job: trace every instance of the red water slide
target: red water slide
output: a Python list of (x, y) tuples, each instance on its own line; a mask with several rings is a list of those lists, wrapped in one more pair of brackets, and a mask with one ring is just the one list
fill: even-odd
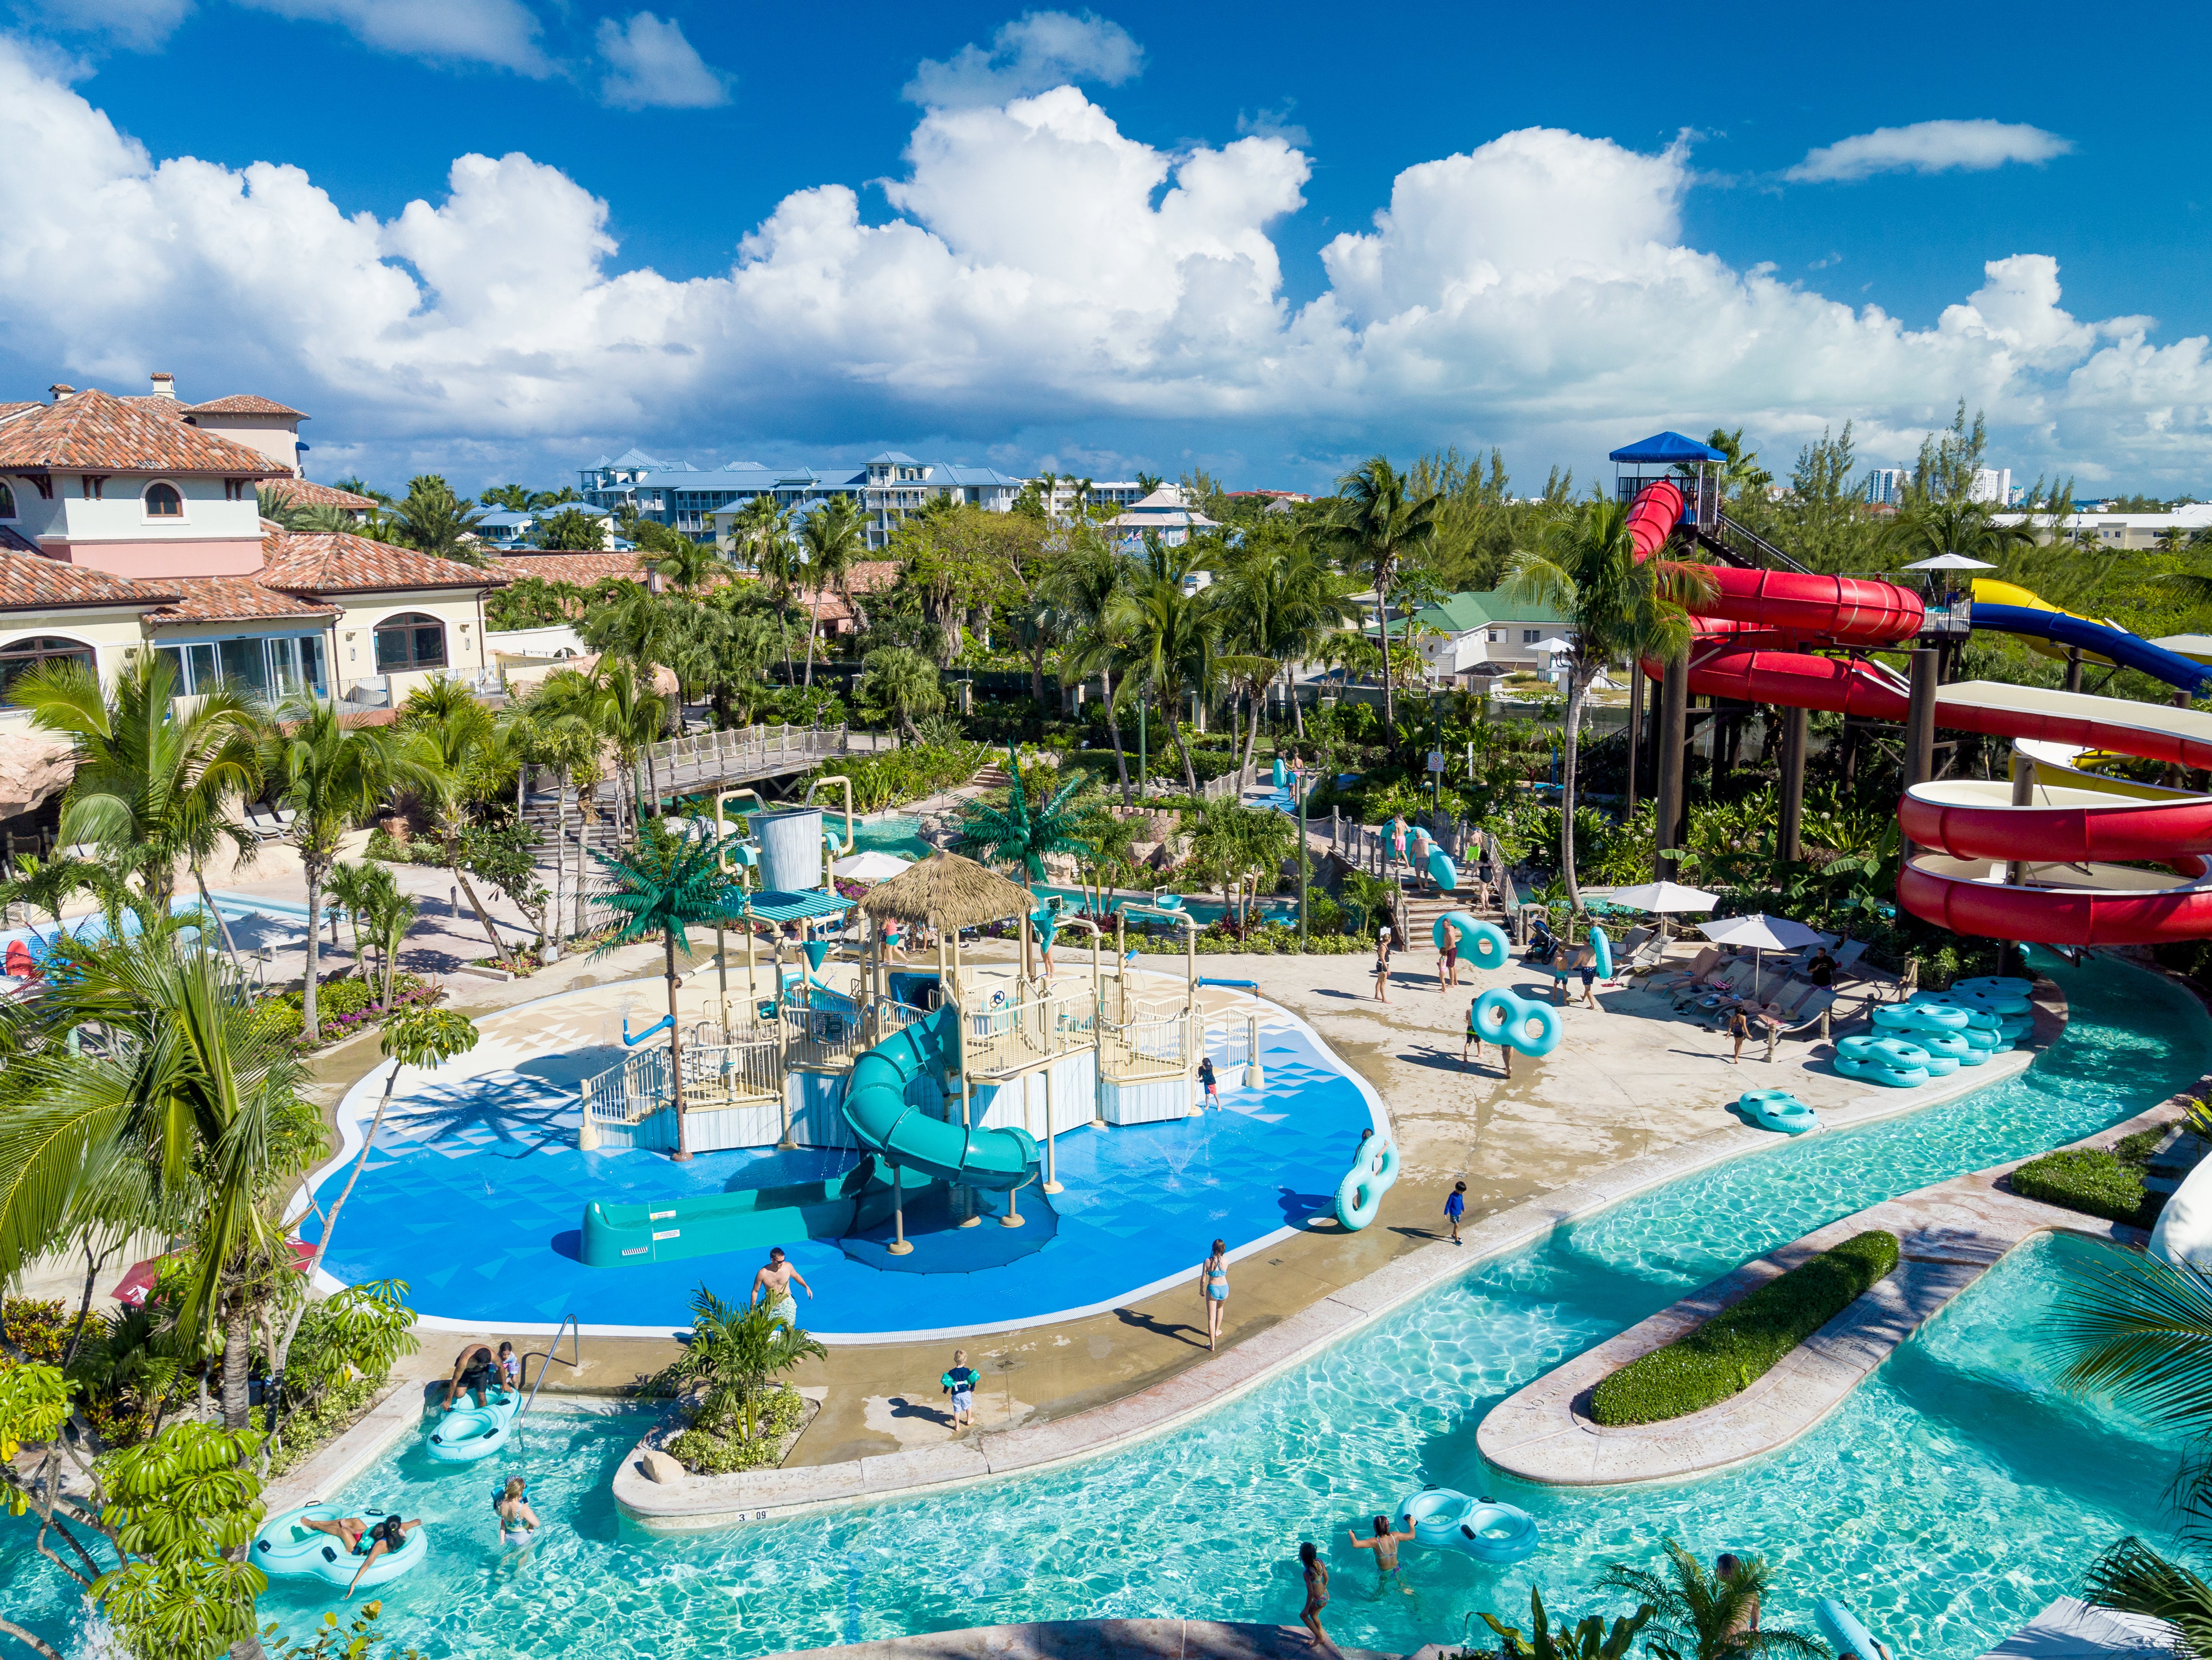
[[(1913, 787), (1899, 806), (1900, 828), (1927, 853), (1912, 858), (1899, 876), (1899, 902), (1914, 914), (1961, 933), (2065, 945), (2146, 944), (2212, 936), (2212, 883), (2204, 855), (2212, 854), (2212, 798), (2183, 796), (2151, 800), (2097, 790), (2038, 786), (2029, 804), (2013, 806), (2010, 783), (1954, 780)], [(1688, 688), (1701, 695), (1902, 723), (1910, 705), (1908, 683), (1884, 665), (1817, 654), (1818, 648), (1894, 648), (1913, 639), (1923, 623), (1923, 601), (1908, 589), (1881, 581), (1708, 567), (1717, 593), (1693, 607), (1698, 638), (1689, 660)], [(2192, 768), (2212, 768), (2212, 715), (2083, 695), (1974, 682), (1939, 692), (1936, 724), (2006, 739), (2046, 739)], [(1628, 526), (1640, 560), (1656, 555), (1681, 520), (1684, 497), (1672, 483), (1649, 485), (1632, 503)], [(2181, 879), (2133, 866), (2139, 860), (2166, 863)], [(1663, 666), (1647, 660), (1643, 672), (1660, 680)]]

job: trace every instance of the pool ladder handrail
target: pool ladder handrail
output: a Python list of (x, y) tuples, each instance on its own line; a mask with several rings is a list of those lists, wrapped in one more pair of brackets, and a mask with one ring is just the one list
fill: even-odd
[(515, 1416), (517, 1421), (526, 1415), (532, 1406), (549, 1366), (558, 1358), (557, 1350), (562, 1335), (570, 1335), (575, 1359), (561, 1362), (571, 1366), (572, 1371), (580, 1371), (580, 1325), (573, 1312), (564, 1317), (548, 1351), (526, 1353), (521, 1359), (522, 1370), (526, 1376), (528, 1359), (539, 1358), (543, 1362), (538, 1378)]

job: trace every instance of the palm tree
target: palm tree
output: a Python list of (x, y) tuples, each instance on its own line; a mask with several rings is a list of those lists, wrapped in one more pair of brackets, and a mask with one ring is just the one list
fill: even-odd
[(58, 932), (61, 929), (64, 909), (79, 892), (100, 890), (102, 877), (109, 874), (107, 867), (97, 862), (58, 854), (43, 860), (26, 854), (15, 856), (15, 876), (0, 887), (0, 916), (4, 916), (5, 908), (21, 903), (27, 910), (43, 911), (52, 918)]
[(1959, 498), (1942, 500), (1929, 499), (1902, 509), (1888, 527), (1883, 539), (1902, 565), (1950, 553), (1999, 566), (2008, 554), (2034, 547), (2033, 532), (2022, 524), (1997, 524), (1988, 504)]
[(1012, 781), (1006, 806), (997, 809), (978, 800), (967, 803), (963, 808), (958, 835), (951, 845), (953, 852), (977, 854), (988, 861), (1019, 865), (1030, 884), (1045, 879), (1043, 860), (1046, 855), (1065, 854), (1081, 858), (1091, 854), (1094, 844), (1077, 830), (1085, 810), (1071, 805), (1091, 783), (1085, 772), (1060, 787), (1043, 806), (1032, 809), (1027, 800), (1015, 746), (1009, 743), (1007, 768)]
[(744, 555), (743, 562), (765, 578), (768, 574), (763, 560), (770, 545), (787, 538), (789, 529), (789, 513), (770, 496), (758, 494), (749, 499), (732, 517), (732, 553)]
[(1062, 675), (1081, 678), (1094, 672), (1099, 675), (1107, 722), (1114, 748), (1123, 808), (1133, 805), (1130, 778), (1118, 720), (1115, 672), (1122, 651), (1120, 636), (1128, 619), (1129, 566), (1101, 536), (1079, 533), (1073, 537), (1066, 556), (1047, 576), (1042, 586), (1042, 599), (1058, 619), (1058, 632), (1063, 640)]
[(1181, 714), (1186, 697), (1194, 692), (1202, 696), (1212, 690), (1218, 617), (1212, 605), (1186, 590), (1188, 549), (1167, 549), (1148, 535), (1146, 569), (1133, 587), (1127, 637), (1130, 665), (1152, 690), (1175, 741), (1189, 795), (1200, 794), (1194, 763), (1183, 735)]
[(1777, 1660), (1825, 1660), (1828, 1651), (1820, 1641), (1788, 1629), (1767, 1627), (1752, 1629), (1759, 1608), (1771, 1590), (1773, 1574), (1761, 1558), (1739, 1558), (1730, 1574), (1711, 1573), (1674, 1540), (1667, 1540), (1668, 1575), (1614, 1563), (1597, 1583), (1599, 1590), (1621, 1591), (1650, 1607), (1655, 1615), (1645, 1638), (1647, 1653), (1660, 1660), (1753, 1660), (1757, 1657), (1777, 1657)]
[(106, 694), (92, 670), (76, 661), (50, 661), (16, 680), (11, 700), (33, 710), (33, 725), (70, 737), (76, 767), (64, 800), (58, 839), (62, 845), (95, 845), (115, 870), (136, 876), (153, 905), (166, 912), (173, 893), (177, 865), (187, 865), (211, 914), (203, 873), (204, 862), (228, 841), (243, 863), (253, 854), (255, 838), (234, 814), (234, 805), (261, 787), (255, 746), (260, 722), (253, 708), (225, 687), (200, 695), (182, 708), (174, 697), (174, 675), (167, 657), (145, 648), (131, 653)]
[(400, 951), (419, 914), (418, 901), (400, 889), (387, 869), (381, 872), (384, 879), (373, 889), (364, 918), (370, 944), (375, 946), (379, 958), (379, 1010), (387, 1015), (392, 1010)]
[(325, 885), (325, 896), (331, 905), (345, 912), (353, 943), (354, 973), (367, 984), (369, 977), (363, 943), (362, 927), (373, 904), (378, 879), (392, 880), (388, 866), (368, 861), (349, 863), (342, 860), (333, 863)]
[(686, 538), (681, 546), (657, 554), (649, 562), (649, 568), (672, 583), (680, 593), (694, 593), (729, 574), (728, 564), (714, 548)]
[(332, 703), (301, 696), (287, 702), (262, 741), (259, 767), (273, 800), (295, 812), (288, 835), (301, 859), (308, 917), (302, 1002), (302, 1035), (310, 1044), (319, 1041), (318, 1001), (322, 889), (337, 856), (341, 836), (354, 821), (365, 818), (401, 786), (434, 792), (435, 782), (422, 764), (395, 752), (389, 729), (349, 727)]
[(461, 837), (471, 826), (474, 804), (506, 788), (519, 763), (514, 751), (483, 706), (441, 677), (411, 694), (400, 723), (398, 749), (389, 763), (428, 805), (449, 873), (468, 901), (499, 962), (507, 962), (508, 954), (461, 863)]
[(678, 1025), (677, 948), (690, 925), (711, 923), (736, 913), (742, 902), (740, 879), (720, 868), (720, 848), (710, 837), (680, 837), (657, 818), (644, 824), (635, 845), (615, 855), (592, 850), (592, 856), (612, 873), (617, 885), (600, 902), (626, 918), (616, 933), (593, 953), (597, 957), (657, 933), (663, 939), (670, 1018), (670, 1077), (678, 1134), (677, 1160), (690, 1159), (684, 1120), (681, 1048)]
[(483, 515), (470, 511), (468, 504), (456, 496), (441, 475), (420, 475), (410, 480), (409, 492), (395, 510), (398, 534), (404, 544), (432, 556), (479, 565), (483, 560), (474, 539)]
[(1583, 503), (1572, 518), (1547, 526), (1538, 549), (1515, 552), (1505, 591), (1515, 600), (1547, 605), (1570, 619), (1572, 639), (1562, 760), (1561, 872), (1573, 909), (1582, 910), (1574, 855), (1579, 723), (1589, 686), (1607, 665), (1625, 656), (1637, 673), (1644, 659), (1673, 661), (1686, 653), (1694, 636), (1686, 605), (1711, 596), (1714, 581), (1703, 565), (1656, 556), (1639, 561), (1629, 532), (1627, 506), (1614, 500)]
[(1405, 560), (1432, 542), (1441, 497), (1437, 492), (1417, 497), (1411, 495), (1408, 476), (1396, 472), (1386, 458), (1379, 454), (1338, 481), (1339, 498), (1328, 525), (1348, 565), (1356, 568), (1370, 581), (1376, 594), (1383, 648), (1384, 725), (1389, 730), (1395, 722), (1394, 681), (1389, 650), (1391, 593), (1399, 583)]
[(807, 1358), (827, 1359), (827, 1349), (803, 1329), (784, 1323), (766, 1299), (739, 1308), (722, 1301), (702, 1285), (692, 1298), (693, 1322), (682, 1355), (659, 1375), (665, 1386), (678, 1393), (692, 1384), (705, 1384), (695, 1410), (695, 1422), (709, 1422), (726, 1417), (733, 1408), (744, 1420), (744, 1437), (750, 1441), (755, 1434), (754, 1403), (769, 1379)]
[(508, 483), (488, 489), (482, 493), (478, 499), (483, 505), (519, 513), (530, 511), (537, 503), (532, 491), (520, 483)]
[[(319, 1115), (296, 1096), (297, 1066), (278, 1030), (233, 994), (212, 952), (180, 950), (173, 933), (159, 927), (129, 940), (69, 947), (69, 967), (24, 1017), (32, 1030), (0, 1077), (0, 1282), (12, 1282), (29, 1260), (49, 1247), (73, 1213), (135, 1214), (141, 1227), (184, 1233), (192, 1247), (178, 1323), (205, 1344), (221, 1335), (222, 1414), (232, 1429), (248, 1425), (248, 1366), (256, 1319), (289, 1282), (283, 1197), (324, 1149)], [(101, 1041), (72, 1045), (65, 1038), (89, 1028)]]
[(927, 716), (943, 708), (945, 702), (937, 664), (908, 648), (887, 646), (869, 653), (865, 660), (865, 670), (857, 684), (855, 695), (888, 707), (908, 742), (919, 743), (921, 738), (915, 722), (917, 715)]
[[(831, 496), (800, 524), (799, 536), (817, 597), (834, 587), (850, 609), (850, 569), (866, 549), (866, 523), (860, 507), (850, 496)], [(811, 603), (805, 684), (810, 687), (818, 613)]]
[[(1289, 690), (1300, 737), (1304, 736), (1303, 714), (1291, 677), (1297, 664), (1319, 658), (1331, 637), (1358, 622), (1358, 609), (1340, 589), (1340, 581), (1310, 544), (1302, 540), (1254, 544), (1231, 564), (1215, 603), (1221, 608), (1225, 641), (1237, 651), (1267, 661), (1273, 666), (1267, 679), (1281, 675)], [(1248, 743), (1244, 764), (1250, 764), (1253, 746)]]

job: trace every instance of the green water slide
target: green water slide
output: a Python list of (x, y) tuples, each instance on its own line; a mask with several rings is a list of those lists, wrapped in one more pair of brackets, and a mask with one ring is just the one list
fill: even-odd
[(929, 1178), (993, 1192), (1015, 1189), (1032, 1181), (1039, 1171), (1040, 1148), (1035, 1138), (1021, 1128), (968, 1128), (940, 1120), (907, 1099), (908, 1086), (920, 1077), (942, 1074), (947, 1049), (958, 1043), (958, 1010), (949, 1004), (878, 1043), (856, 1058), (842, 1101), (842, 1114), (863, 1147), (902, 1171), (921, 1173)]
[(887, 1177), (871, 1157), (839, 1178), (629, 1204), (593, 1201), (586, 1205), (581, 1229), (580, 1260), (589, 1267), (611, 1267), (669, 1261), (792, 1243), (799, 1238), (836, 1238), (864, 1229), (890, 1216), (893, 1195)]

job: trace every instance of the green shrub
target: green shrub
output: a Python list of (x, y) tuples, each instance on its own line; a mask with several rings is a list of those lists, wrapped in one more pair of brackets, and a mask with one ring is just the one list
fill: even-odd
[(710, 1475), (773, 1467), (778, 1461), (783, 1438), (799, 1426), (803, 1412), (803, 1398), (787, 1386), (777, 1385), (765, 1401), (756, 1402), (756, 1434), (749, 1438), (744, 1436), (740, 1417), (733, 1410), (713, 1420), (702, 1420), (672, 1438), (665, 1450), (693, 1473)]
[(2179, 1127), (2179, 1121), (2171, 1123), (2154, 1126), (2122, 1138), (2113, 1147), (2114, 1155), (2125, 1163), (2138, 1167), (2146, 1167), (2169, 1131)]
[(2142, 1165), (2114, 1152), (2096, 1149), (2066, 1149), (2049, 1153), (2020, 1166), (2012, 1174), (2009, 1185), (2021, 1196), (2100, 1218), (2147, 1229), (2153, 1226), (2166, 1196), (2146, 1192)]
[[(0, 1302), (0, 1337), (22, 1352), (27, 1360), (33, 1365), (58, 1365), (67, 1346), (74, 1318), (61, 1301), (10, 1298)], [(12, 1357), (0, 1351), (0, 1371), (13, 1364)]]
[(1593, 1393), (1590, 1417), (1602, 1426), (1623, 1426), (1662, 1421), (1704, 1409), (1740, 1392), (1893, 1269), (1899, 1258), (1899, 1240), (1889, 1231), (1872, 1231), (1856, 1236), (1769, 1282), (1674, 1342), (1632, 1362), (1601, 1381)]

